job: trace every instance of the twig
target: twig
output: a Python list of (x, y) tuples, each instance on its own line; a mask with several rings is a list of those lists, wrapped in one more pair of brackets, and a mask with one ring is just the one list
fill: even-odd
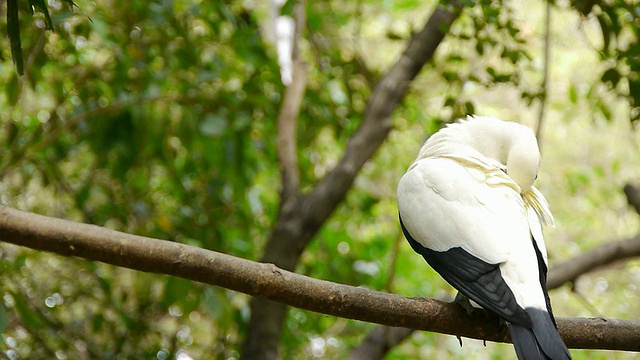
[(536, 130), (536, 136), (539, 146), (541, 146), (542, 127), (545, 114), (547, 98), (548, 98), (548, 84), (550, 69), (550, 48), (551, 18), (552, 10), (551, 12), (552, 2), (549, 0), (546, 2), (545, 25), (544, 50), (544, 64), (541, 100), (538, 117), (538, 122)]

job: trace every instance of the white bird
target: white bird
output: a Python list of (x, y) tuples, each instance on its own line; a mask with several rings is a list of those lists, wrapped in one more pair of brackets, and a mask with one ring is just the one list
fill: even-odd
[(546, 286), (547, 258), (541, 223), (553, 225), (553, 218), (545, 198), (532, 184), (537, 177), (540, 160), (539, 148), (534, 133), (526, 126), (489, 117), (467, 117), (438, 131), (425, 142), (418, 156), (398, 183), (397, 198), (402, 229), (410, 245), (449, 283), (461, 293), (482, 307), (495, 313), (507, 323), (518, 359), (570, 359), (571, 355), (557, 331)]

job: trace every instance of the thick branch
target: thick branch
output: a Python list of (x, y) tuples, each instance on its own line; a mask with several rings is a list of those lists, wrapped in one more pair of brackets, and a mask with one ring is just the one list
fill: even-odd
[[(631, 239), (608, 243), (587, 251), (578, 256), (552, 268), (549, 272), (547, 285), (549, 289), (557, 288), (570, 281), (574, 281), (578, 277), (599, 267), (626, 258), (640, 256), (640, 236)], [(412, 333), (414, 329), (398, 328), (390, 328), (386, 326), (380, 326), (373, 330), (360, 345), (353, 349), (349, 356), (349, 360), (366, 359), (382, 359), (387, 352), (405, 339)]]
[[(68, 256), (76, 256), (136, 270), (170, 275), (223, 287), (308, 310), (330, 315), (394, 326), (406, 327), (498, 342), (508, 341), (507, 330), (496, 317), (485, 311), (479, 310), (470, 318), (462, 307), (430, 299), (415, 299), (314, 279), (279, 269), (271, 264), (262, 264), (182, 244), (123, 233), (92, 225), (82, 224), (24, 212), (0, 206), (0, 239), (6, 242)], [(569, 318), (559, 318), (558, 323), (559, 330), (569, 347), (589, 349), (607, 349), (640, 351), (640, 323), (620, 320)]]
[[(336, 167), (325, 176), (306, 197), (287, 196), (288, 185), (284, 162), (280, 160), (283, 167), (283, 195), (278, 218), (267, 243), (261, 260), (275, 264), (287, 270), (294, 270), (301, 255), (311, 239), (344, 197), (360, 169), (380, 146), (388, 134), (391, 127), (391, 114), (406, 93), (410, 82), (426, 62), (431, 59), (435, 50), (446, 34), (448, 26), (454, 21), (460, 11), (459, 7), (444, 8), (439, 6), (428, 21), (423, 30), (412, 37), (406, 50), (373, 91), (362, 123), (347, 145), (345, 154)], [(278, 359), (277, 350), (282, 323), (286, 313), (285, 306), (255, 298), (251, 302), (251, 317), (248, 334), (243, 347), (242, 358)], [(292, 138), (283, 133), (279, 136)]]
[(435, 51), (448, 31), (449, 27), (458, 16), (461, 9), (458, 5), (447, 8), (438, 6), (421, 31), (413, 35), (406, 49), (400, 58), (375, 87), (369, 100), (362, 124), (348, 142), (345, 154), (338, 163), (317, 185), (305, 201), (303, 210), (305, 215), (311, 218), (311, 223), (317, 228), (326, 220), (349, 189), (361, 167), (370, 159), (386, 138), (391, 128), (391, 116), (396, 107), (407, 93), (411, 81), (415, 78), (426, 62), (431, 60)]

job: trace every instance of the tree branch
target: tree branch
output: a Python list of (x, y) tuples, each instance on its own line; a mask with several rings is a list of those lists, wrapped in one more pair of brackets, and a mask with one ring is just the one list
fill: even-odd
[[(392, 326), (399, 326), (454, 335), (499, 342), (509, 342), (508, 331), (495, 316), (484, 310), (477, 310), (471, 318), (462, 307), (431, 299), (416, 299), (310, 278), (280, 269), (271, 264), (262, 264), (187, 245), (123, 233), (96, 226), (47, 217), (0, 206), (0, 237), (2, 241), (68, 256), (75, 256), (136, 270), (171, 275), (222, 287), (324, 314)], [(640, 323), (612, 319), (558, 318), (559, 332), (569, 347), (587, 349), (602, 349), (640, 351)]]
[(344, 197), (362, 166), (371, 158), (386, 138), (391, 128), (391, 116), (396, 107), (407, 93), (410, 83), (417, 75), (426, 62), (430, 60), (453, 22), (460, 14), (461, 6), (456, 3), (446, 8), (441, 5), (437, 7), (421, 31), (413, 35), (406, 49), (394, 66), (388, 71), (374, 89), (365, 112), (363, 122), (349, 141), (344, 155), (338, 163), (317, 185), (305, 201), (303, 212), (311, 218), (313, 224), (321, 224), (326, 220), (337, 205)]
[(306, 67), (303, 61), (298, 60), (294, 60), (292, 76), (292, 82), (285, 91), (282, 106), (279, 113), (277, 122), (278, 126), (278, 132), (276, 144), (278, 152), (278, 158), (281, 170), (282, 181), (281, 206), (284, 206), (290, 198), (298, 194), (300, 179), (298, 167), (297, 140), (297, 129), (299, 114), (306, 87)]
[(625, 240), (607, 243), (586, 251), (575, 257), (561, 264), (554, 266), (549, 273), (547, 284), (549, 289), (558, 287), (569, 281), (573, 281), (580, 276), (601, 266), (620, 260), (632, 257), (640, 256), (640, 235), (633, 238)]
[[(607, 243), (587, 251), (578, 256), (550, 269), (547, 283), (548, 289), (555, 289), (570, 281), (574, 281), (578, 277), (595, 269), (613, 262), (632, 257), (640, 256), (640, 235), (631, 239)], [(354, 348), (347, 359), (354, 360), (363, 360), (382, 359), (387, 352), (411, 335), (415, 329), (387, 327), (389, 326), (380, 326), (371, 331), (361, 344)]]
[[(295, 23), (294, 35), (292, 41), (292, 82), (286, 89), (277, 122), (277, 139), (276, 144), (281, 174), (282, 184), (278, 216), (267, 243), (262, 259), (268, 262), (276, 263), (282, 267), (293, 270), (302, 250), (296, 246), (298, 242), (296, 238), (300, 232), (300, 222), (296, 221), (300, 197), (300, 175), (298, 165), (297, 131), (300, 111), (307, 83), (306, 64), (301, 60), (299, 44), (306, 21), (305, 0), (295, 1), (294, 9)], [(267, 359), (278, 359), (278, 345), (283, 321), (286, 315), (286, 308), (280, 304), (253, 298), (250, 303), (251, 317), (248, 326), (248, 330), (242, 345), (242, 358), (254, 359), (258, 358)]]
[(535, 132), (539, 147), (541, 147), (542, 133), (543, 124), (548, 96), (548, 83), (550, 75), (550, 71), (551, 59), (550, 61), (551, 27), (552, 5), (551, 1), (546, 1), (545, 23), (544, 50), (544, 58), (543, 79), (541, 87), (542, 89), (540, 105), (538, 116), (538, 121)]
[(297, 141), (297, 128), (300, 110), (307, 84), (306, 65), (299, 57), (299, 46), (302, 30), (305, 26), (305, 5), (303, 0), (295, 3), (295, 28), (292, 43), (292, 77), (291, 84), (286, 88), (277, 121), (278, 130), (276, 143), (282, 179), (281, 206), (290, 206), (290, 199), (298, 195), (300, 179), (298, 166)]
[[(398, 61), (383, 78), (373, 91), (361, 125), (349, 141), (345, 154), (336, 167), (317, 183), (314, 189), (306, 196), (282, 197), (278, 217), (266, 245), (261, 261), (275, 264), (283, 269), (293, 271), (310, 240), (342, 200), (362, 166), (382, 144), (391, 129), (391, 114), (406, 93), (410, 82), (414, 78), (425, 63), (430, 59), (447, 32), (449, 26), (457, 17), (460, 11), (460, 5), (447, 7), (438, 6), (424, 28), (412, 37), (407, 48)], [(251, 315), (248, 334), (243, 345), (242, 356), (248, 358), (278, 359), (277, 352), (282, 323), (286, 315), (286, 308), (280, 304), (255, 298), (251, 302)]]

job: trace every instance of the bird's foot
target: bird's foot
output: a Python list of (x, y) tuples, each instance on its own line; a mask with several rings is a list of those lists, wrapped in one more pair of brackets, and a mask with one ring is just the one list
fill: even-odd
[(459, 292), (458, 292), (455, 297), (453, 302), (459, 305), (465, 309), (467, 313), (467, 314), (471, 316), (475, 309), (473, 305), (471, 303), (469, 298), (463, 294)]

